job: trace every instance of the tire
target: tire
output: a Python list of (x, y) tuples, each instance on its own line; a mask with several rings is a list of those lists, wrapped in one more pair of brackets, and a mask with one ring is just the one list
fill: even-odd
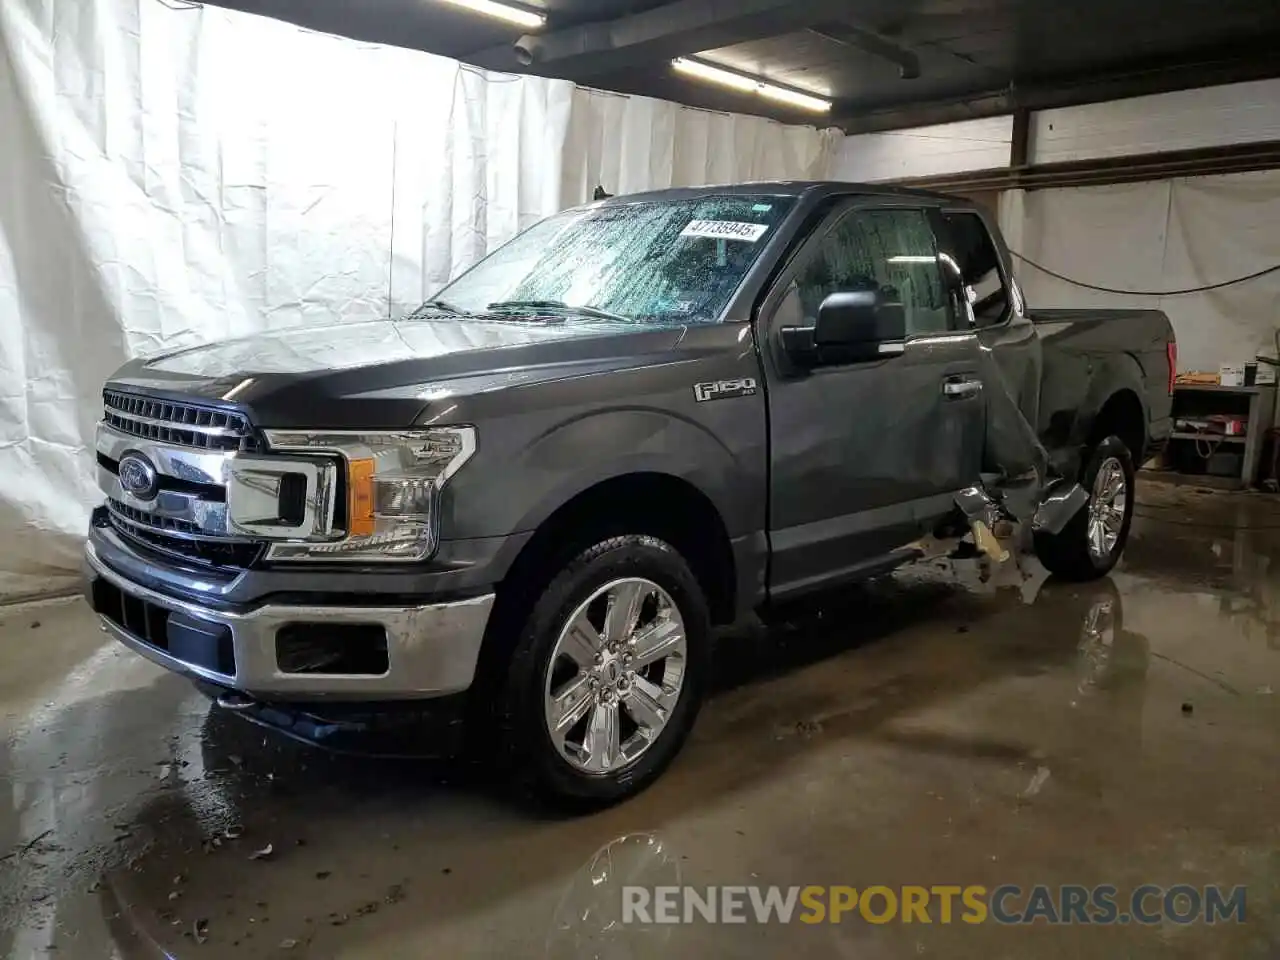
[[(679, 752), (699, 710), (709, 650), (710, 614), (702, 589), (687, 563), (671, 545), (650, 536), (626, 535), (599, 541), (566, 563), (532, 603), (517, 636), (499, 697), (499, 754), (525, 794), (557, 806), (594, 807), (614, 803), (639, 793), (656, 779)], [(638, 607), (632, 639), (654, 651), (659, 638), (669, 652), (653, 664), (642, 665), (641, 645), (631, 642), (611, 651), (609, 643), (618, 645), (628, 617), (606, 620), (609, 609), (623, 610), (627, 602)], [(552, 737), (552, 710), (565, 712), (560, 741)], [(672, 638), (683, 632), (683, 648)], [(575, 621), (580, 627), (571, 636), (568, 629)], [(638, 717), (648, 718), (650, 725), (641, 727)], [(601, 717), (612, 715), (613, 728)], [(593, 650), (605, 661), (592, 660)]]
[[(1087, 454), (1080, 481), (1090, 496), (1088, 504), (1078, 512), (1058, 534), (1036, 533), (1034, 540), (1036, 555), (1050, 572), (1064, 579), (1075, 581), (1093, 580), (1106, 575), (1117, 563), (1127, 542), (1133, 514), (1136, 473), (1131, 452), (1119, 437), (1110, 435), (1094, 446)], [(1108, 548), (1103, 540), (1103, 549), (1090, 546), (1090, 519), (1095, 509), (1095, 501), (1104, 491), (1099, 486), (1099, 476), (1105, 467), (1109, 476), (1115, 478), (1114, 468), (1123, 480), (1123, 503), (1112, 516), (1120, 520), (1114, 543)]]

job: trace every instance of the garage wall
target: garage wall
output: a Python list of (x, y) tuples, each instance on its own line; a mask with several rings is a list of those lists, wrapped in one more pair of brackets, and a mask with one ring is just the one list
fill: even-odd
[[(1180, 289), (1214, 284), (1280, 263), (1280, 170), (1100, 187), (1006, 193), (1000, 209), (1011, 247), (1062, 274), (1100, 286), (1151, 291)], [(1031, 162), (1048, 163), (1280, 140), (1280, 79), (1198, 89), (1035, 113), (1031, 119)], [(1167, 311), (1178, 335), (1180, 369), (1216, 370), (1221, 363), (1250, 360), (1259, 352), (1275, 355), (1274, 332), (1280, 324), (1280, 274), (1205, 294), (1159, 298), (1118, 296), (1072, 287), (1024, 265), (1018, 270), (1031, 302), (1049, 306), (1155, 306)]]
[[(1035, 164), (1140, 155), (1156, 152), (1280, 140), (1280, 79), (1232, 84), (1031, 113), (1030, 122), (1029, 163)], [(1011, 115), (886, 132), (848, 136), (841, 141), (832, 176), (858, 183), (937, 176), (1007, 167), (1013, 130)]]
[[(1210, 285), (1280, 264), (1280, 171), (1257, 172), (1096, 187), (1006, 192), (1000, 203), (1001, 222), (1011, 248), (1067, 277), (1115, 289), (1162, 291)], [(1101, 293), (1066, 284), (1025, 264), (1014, 265), (1030, 304), (1045, 307), (1153, 307), (1167, 311), (1178, 339), (1180, 370), (1216, 370), (1221, 363), (1250, 360), (1259, 353), (1275, 356), (1274, 332), (1280, 327), (1280, 273), (1209, 293), (1168, 297), (1138, 297)]]
[(934, 176), (951, 173), (998, 168), (1008, 165), (1012, 135), (1012, 116), (1006, 116), (901, 130), (848, 136), (843, 139), (835, 163), (833, 177), (854, 182), (868, 182)]
[(104, 377), (130, 356), (283, 326), (399, 314), (525, 225), (588, 197), (598, 183), (611, 192), (739, 179), (825, 176), (839, 135), (579, 89), (567, 82), (486, 74), (431, 55), (349, 41), (218, 8), (147, 0), (4, 0), (0, 10), (0, 369), (0, 600), (72, 588), (89, 507), (98, 497), (92, 475), (92, 439)]
[(1280, 81), (1276, 79), (1203, 88), (1032, 113), (1030, 129), (1030, 160), (1035, 164), (1147, 154), (1157, 152), (1250, 143), (1280, 139)]

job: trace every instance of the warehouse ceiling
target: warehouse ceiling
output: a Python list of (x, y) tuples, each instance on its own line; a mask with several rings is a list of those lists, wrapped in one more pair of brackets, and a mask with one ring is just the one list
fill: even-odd
[[(529, 0), (520, 5), (546, 15), (545, 27), (532, 31), (438, 0), (226, 0), (225, 5), (356, 38), (417, 48), (494, 69), (564, 78), (592, 87), (662, 98), (704, 108), (761, 114), (792, 122), (833, 123), (851, 132), (942, 122), (1280, 75), (1280, 4), (1246, 0), (714, 0)], [(675, 73), (672, 58), (690, 56), (794, 89), (818, 93), (834, 102), (828, 118)]]

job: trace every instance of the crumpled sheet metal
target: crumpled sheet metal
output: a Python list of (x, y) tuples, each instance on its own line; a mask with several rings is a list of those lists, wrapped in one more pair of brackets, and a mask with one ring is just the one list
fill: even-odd
[(1059, 533), (1074, 516), (1085, 506), (1089, 499), (1087, 491), (1078, 483), (1072, 483), (1062, 480), (1051, 486), (1044, 497), (1033, 519), (1032, 524), (1034, 530), (1055, 534)]
[(1040, 442), (1035, 428), (1023, 414), (992, 351), (983, 345), (979, 352), (979, 375), (983, 383), (986, 406), (986, 424), (981, 476), (976, 484), (960, 492), (954, 501), (971, 524), (979, 521), (991, 528), (999, 518), (1006, 516), (1021, 522), (1030, 522), (1034, 531), (1058, 534), (1089, 499), (1087, 493), (1078, 483), (1053, 475), (1048, 452)]
[(954, 501), (969, 522), (981, 522), (993, 527), (1001, 515), (997, 504), (982, 485), (976, 485), (960, 490)]

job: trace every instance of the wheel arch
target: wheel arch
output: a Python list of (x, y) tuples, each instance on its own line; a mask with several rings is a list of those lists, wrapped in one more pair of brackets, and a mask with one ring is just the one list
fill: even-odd
[(710, 496), (691, 480), (673, 473), (649, 469), (616, 474), (584, 486), (543, 517), (508, 569), (498, 593), (514, 593), (542, 567), (563, 562), (595, 541), (622, 533), (641, 533), (659, 537), (673, 546), (690, 565), (706, 595), (714, 623), (730, 622), (736, 610), (737, 595), (736, 562), (726, 522)]
[(540, 591), (559, 568), (592, 544), (623, 533), (652, 535), (669, 543), (687, 560), (706, 597), (713, 624), (729, 622), (736, 612), (737, 592), (735, 555), (723, 519), (708, 495), (684, 477), (656, 471), (635, 471), (601, 479), (574, 494), (546, 517), (520, 549), (497, 588), (497, 598), (481, 649), (471, 699), (471, 717), (481, 741), (492, 720), (491, 713), (526, 617), (537, 601)]
[(1102, 405), (1092, 422), (1088, 435), (1087, 443), (1091, 447), (1110, 435), (1116, 435), (1123, 441), (1133, 455), (1135, 467), (1141, 465), (1147, 444), (1147, 421), (1145, 409), (1137, 392), (1127, 387), (1114, 391)]

